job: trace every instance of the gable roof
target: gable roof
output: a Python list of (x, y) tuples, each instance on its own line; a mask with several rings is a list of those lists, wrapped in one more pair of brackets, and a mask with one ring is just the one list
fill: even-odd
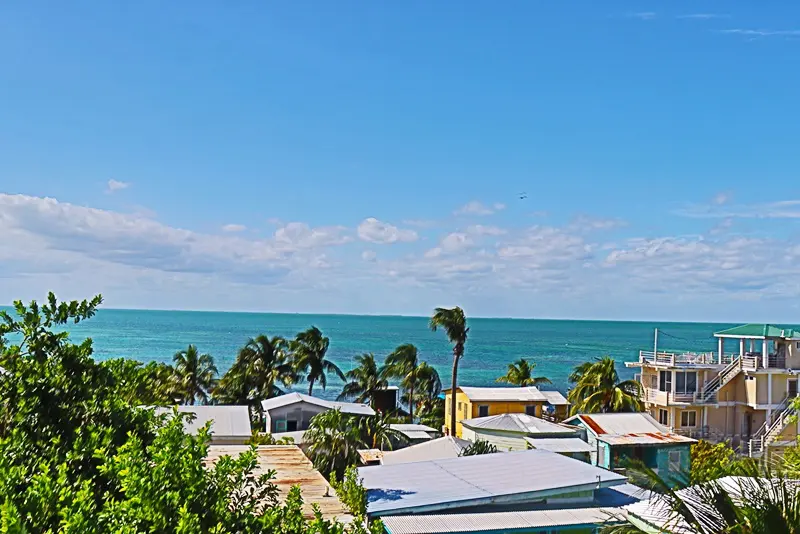
[(454, 458), (459, 457), (462, 450), (471, 444), (472, 442), (451, 436), (442, 437), (394, 451), (384, 452), (382, 462), (385, 465), (398, 464)]
[[(472, 401), (545, 401), (548, 399), (535, 387), (477, 387), (461, 386), (457, 388), (463, 393)], [(449, 392), (450, 388), (444, 391)]]
[(720, 331), (715, 333), (714, 336), (719, 337), (733, 337), (761, 339), (768, 338), (800, 339), (800, 330), (792, 328), (786, 328), (769, 324), (751, 323)]
[[(212, 422), (210, 430), (213, 438), (228, 437), (238, 437), (247, 438), (251, 436), (249, 410), (247, 406), (221, 405), (177, 405), (178, 412), (195, 414), (193, 421), (184, 420), (184, 430), (190, 434), (195, 434), (208, 422)], [(154, 412), (158, 415), (172, 413), (172, 407), (156, 407)]]
[(576, 430), (567, 426), (543, 420), (543, 419), (520, 413), (507, 413), (498, 415), (462, 420), (462, 425), (475, 429), (481, 429), (496, 430), (531, 434), (574, 435)]
[(645, 413), (634, 412), (632, 413), (616, 413), (580, 414), (565, 420), (566, 424), (581, 422), (585, 428), (597, 437), (597, 439), (611, 445), (649, 445), (691, 443), (695, 444), (696, 440), (670, 432), (667, 428), (661, 425), (651, 416)]
[(558, 391), (544, 391), (540, 390), (541, 394), (545, 396), (547, 402), (552, 405), (568, 405), (571, 403)]
[(359, 468), (359, 474), (367, 491), (369, 515), (427, 512), (493, 504), (525, 503), (546, 497), (579, 491), (588, 491), (624, 483), (626, 479), (620, 475), (565, 456), (542, 450), (523, 451), (488, 454), (397, 465), (368, 466)]
[(263, 410), (268, 411), (277, 408), (287, 406), (293, 404), (302, 402), (328, 409), (338, 409), (343, 413), (368, 416), (375, 415), (374, 411), (370, 406), (365, 404), (333, 401), (322, 399), (297, 392), (293, 392), (282, 395), (261, 401)]
[(525, 440), (532, 448), (546, 450), (557, 453), (582, 453), (595, 451), (588, 443), (577, 437), (571, 438), (542, 438), (526, 437)]

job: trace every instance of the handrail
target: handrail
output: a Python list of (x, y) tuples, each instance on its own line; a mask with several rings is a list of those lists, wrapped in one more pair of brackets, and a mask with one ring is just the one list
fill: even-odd
[(699, 395), (699, 399), (704, 402), (707, 402), (713, 399), (717, 392), (740, 372), (742, 368), (742, 359), (737, 357), (711, 380), (706, 383)]
[[(656, 353), (652, 351), (640, 351), (639, 356), (640, 363), (651, 363), (668, 365), (673, 366), (677, 364), (690, 365), (719, 365), (719, 354), (715, 352), (706, 352), (702, 353), (688, 352), (677, 352), (659, 351)], [(737, 356), (733, 354), (723, 354), (723, 364), (730, 363)]]

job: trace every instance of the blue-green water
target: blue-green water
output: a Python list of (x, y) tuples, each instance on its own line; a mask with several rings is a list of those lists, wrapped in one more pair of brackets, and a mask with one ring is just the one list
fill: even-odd
[[(353, 367), (353, 356), (370, 351), (381, 359), (400, 343), (412, 343), (419, 347), (421, 358), (438, 368), (445, 386), (450, 383), (451, 349), (444, 333), (429, 331), (427, 317), (315, 315), (123, 310), (106, 310), (87, 322), (70, 326), (73, 340), (93, 339), (96, 359), (126, 357), (144, 361), (171, 361), (173, 353), (195, 343), (201, 351), (212, 354), (221, 373), (231, 365), (238, 349), (251, 337), (261, 333), (289, 337), (313, 325), (318, 327), (331, 339), (329, 357), (345, 371)], [(639, 350), (652, 350), (654, 327), (661, 329), (659, 347), (710, 351), (716, 349), (712, 333), (732, 325), (715, 324), (496, 319), (471, 319), (469, 338), (459, 372), (459, 384), (483, 386), (494, 384), (496, 378), (504, 374), (508, 363), (519, 358), (530, 358), (538, 364), (537, 374), (551, 379), (555, 388), (566, 391), (568, 374), (575, 365), (597, 356), (610, 355), (619, 361), (618, 369), (622, 377), (631, 377), (634, 371), (625, 368), (621, 362), (636, 360)], [(342, 383), (330, 380), (327, 392), (318, 391), (321, 396), (335, 397)]]

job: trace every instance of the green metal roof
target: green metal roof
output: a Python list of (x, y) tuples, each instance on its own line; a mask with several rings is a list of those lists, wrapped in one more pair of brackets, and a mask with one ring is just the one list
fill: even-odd
[(767, 324), (746, 324), (714, 333), (715, 336), (751, 338), (800, 338), (800, 330), (793, 328), (788, 328)]

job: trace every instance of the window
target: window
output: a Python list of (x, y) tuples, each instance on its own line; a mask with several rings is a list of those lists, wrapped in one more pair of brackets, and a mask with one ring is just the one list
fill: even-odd
[(787, 394), (789, 398), (793, 398), (798, 396), (798, 379), (788, 379), (787, 382)]
[(658, 389), (658, 376), (654, 374), (650, 376), (650, 387), (653, 389)]
[(536, 414), (536, 406), (534, 405), (527, 405), (525, 408), (525, 413), (530, 416), (535, 416)]
[(470, 418), (468, 410), (469, 406), (465, 403), (464, 408), (464, 418)]
[(478, 408), (478, 417), (487, 417), (489, 414), (489, 406), (487, 405), (480, 405)]
[(286, 431), (289, 432), (293, 432), (298, 430), (298, 422), (295, 420), (287, 420), (286, 423)]
[(659, 371), (659, 391), (672, 391), (672, 371)]
[(688, 371), (686, 372), (680, 371), (675, 373), (675, 381), (676, 385), (675, 392), (679, 394), (694, 393), (697, 389), (697, 373), (694, 371)]
[(457, 411), (459, 411), (460, 412), (462, 408), (462, 402), (458, 402)]
[(682, 411), (681, 414), (681, 427), (696, 427), (696, 421), (697, 411)]
[(681, 451), (669, 451), (669, 469), (672, 471), (681, 471)]
[(661, 425), (668, 426), (668, 411), (663, 409), (659, 409), (659, 413), (658, 414), (659, 418), (659, 422)]

